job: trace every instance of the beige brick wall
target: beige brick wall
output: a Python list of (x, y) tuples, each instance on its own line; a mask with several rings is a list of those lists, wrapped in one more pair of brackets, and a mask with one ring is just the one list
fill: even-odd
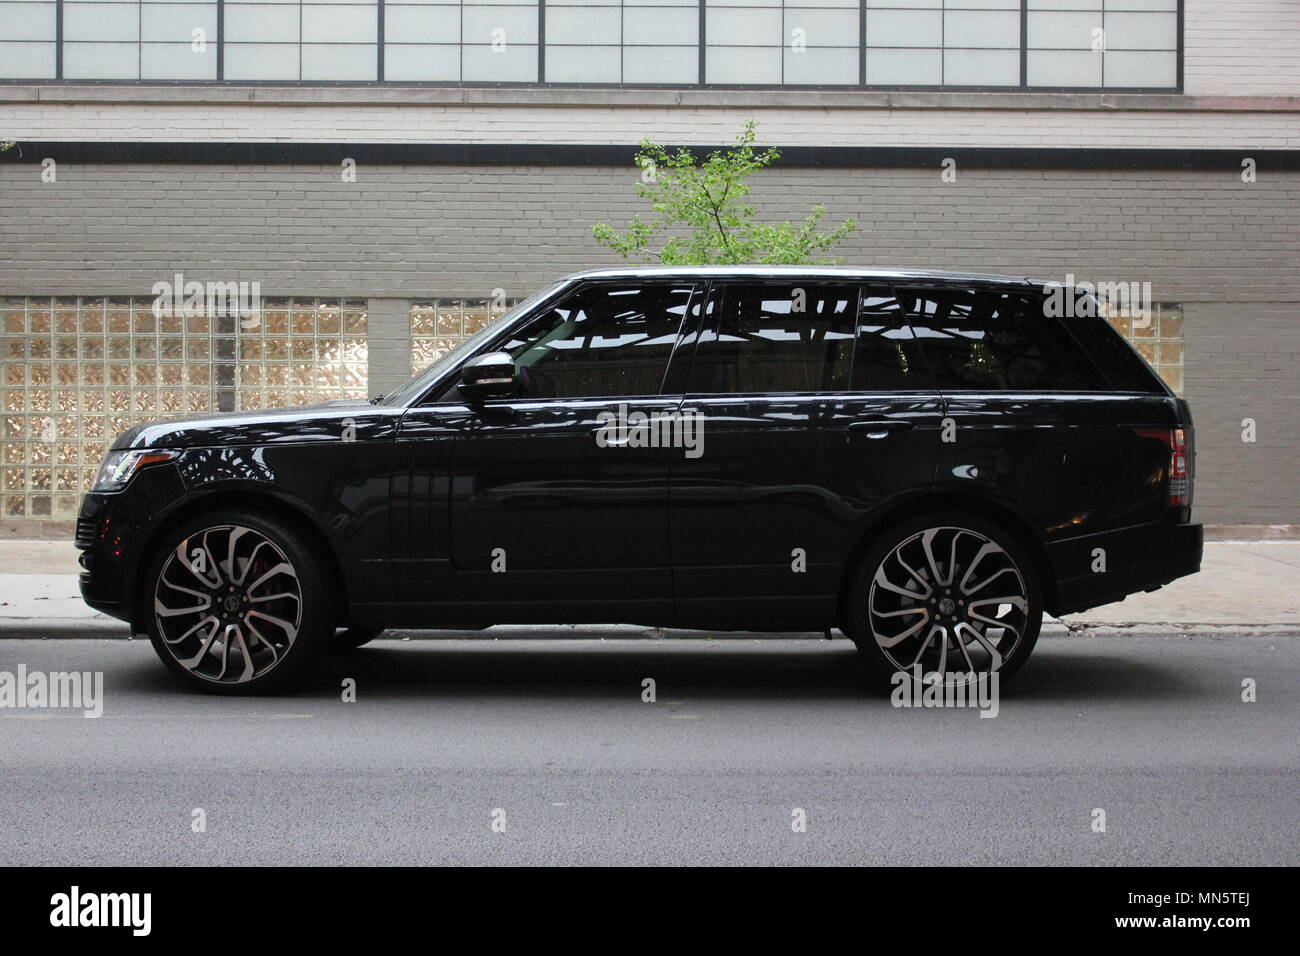
[(1271, 94), (1294, 95), (1300, 92), (1300, 4), (1292, 0), (1186, 0), (1184, 37), (1185, 49), (1185, 92), (1194, 95), (1256, 95)]

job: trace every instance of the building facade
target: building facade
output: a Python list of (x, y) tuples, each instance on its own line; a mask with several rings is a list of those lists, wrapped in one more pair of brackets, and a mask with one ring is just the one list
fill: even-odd
[[(138, 421), (184, 413), (281, 405), (387, 391), (513, 302), (560, 274), (622, 261), (591, 239), (593, 223), (622, 224), (641, 208), (632, 157), (641, 139), (708, 149), (727, 145), (749, 119), (782, 159), (757, 177), (752, 198), (763, 220), (802, 218), (815, 203), (860, 225), (834, 252), (853, 265), (1005, 272), (1058, 281), (1151, 283), (1151, 321), (1112, 317), (1172, 386), (1192, 401), (1198, 439), (1197, 517), (1218, 526), (1300, 526), (1300, 323), (1300, 4), (1284, 0), (540, 0), (531, 2), (0, 0), (0, 141), (0, 282), (0, 532), (63, 534), (111, 436)], [(160, 294), (182, 300), (192, 282), (237, 297), (240, 282), (261, 295), (257, 322), (226, 306), (193, 315), (153, 308)]]

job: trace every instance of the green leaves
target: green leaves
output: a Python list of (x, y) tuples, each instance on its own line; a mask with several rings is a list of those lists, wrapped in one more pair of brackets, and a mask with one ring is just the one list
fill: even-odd
[[(758, 153), (753, 146), (757, 122), (747, 121), (733, 148), (712, 152), (701, 162), (687, 148), (673, 152), (644, 139), (634, 160), (643, 172), (635, 192), (649, 203), (654, 214), (647, 223), (637, 214), (622, 232), (602, 222), (592, 227), (595, 240), (625, 257), (672, 266), (760, 264), (813, 265), (839, 263), (838, 257), (818, 256), (857, 227), (854, 218), (824, 233), (818, 230), (826, 209), (818, 204), (801, 223), (768, 224), (753, 221), (754, 207), (744, 200), (752, 188), (746, 179), (780, 157), (774, 147)], [(662, 246), (656, 251), (652, 246), (662, 239)]]

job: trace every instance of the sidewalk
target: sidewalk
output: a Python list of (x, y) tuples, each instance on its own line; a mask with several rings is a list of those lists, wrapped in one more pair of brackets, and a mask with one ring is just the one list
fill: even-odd
[[(1248, 630), (1292, 631), (1300, 628), (1300, 541), (1207, 542), (1201, 574), (1178, 580), (1154, 593), (1133, 595), (1124, 601), (1045, 623), (1044, 633), (1112, 631), (1173, 632), (1197, 629), (1227, 633)], [(0, 539), (0, 637), (126, 637), (127, 625), (89, 609), (80, 599), (77, 583), (77, 552), (70, 541), (36, 541)], [(620, 638), (650, 633), (646, 628), (593, 626), (548, 628), (496, 628), (466, 636), (543, 636), (568, 637), (588, 633)]]

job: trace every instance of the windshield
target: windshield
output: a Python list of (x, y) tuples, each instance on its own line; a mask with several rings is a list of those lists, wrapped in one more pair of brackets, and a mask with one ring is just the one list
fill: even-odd
[(440, 357), (406, 384), (383, 397), (377, 404), (398, 407), (407, 405), (419, 398), (433, 383), (466, 356), (471, 354), (494, 336), (505, 326), (559, 289), (564, 283), (560, 281), (527, 298)]

